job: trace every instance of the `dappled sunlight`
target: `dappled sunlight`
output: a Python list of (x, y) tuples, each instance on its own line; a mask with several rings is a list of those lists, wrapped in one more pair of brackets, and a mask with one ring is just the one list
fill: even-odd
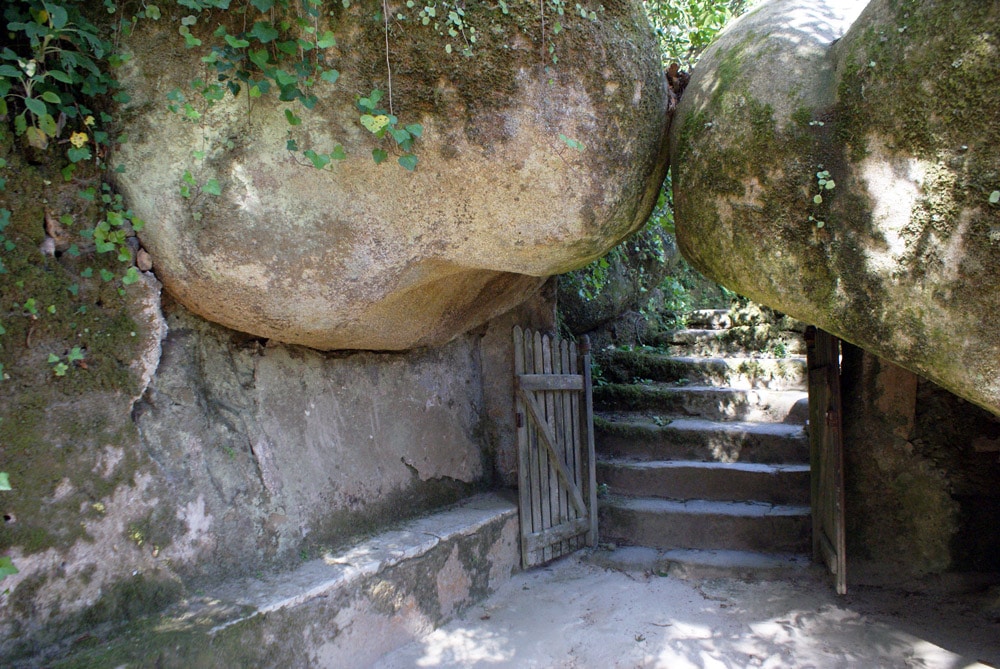
[(818, 571), (801, 570), (784, 581), (750, 583), (735, 579), (684, 580), (638, 572), (624, 573), (606, 570), (571, 557), (548, 566), (515, 575), (511, 582), (481, 605), (472, 608), (466, 616), (389, 655), (374, 666), (382, 668), (425, 667), (529, 668), (702, 669), (786, 668), (851, 669), (858, 667), (948, 669), (983, 669), (1000, 659), (1000, 630), (995, 622), (969, 613), (967, 603), (857, 587), (854, 597), (838, 598)]
[[(927, 640), (916, 637), (894, 626), (872, 621), (858, 612), (831, 604), (808, 610), (787, 610), (781, 615), (755, 621), (753, 612), (736, 610), (726, 614), (742, 618), (751, 618), (733, 632), (719, 631), (710, 632), (704, 627), (675, 620), (657, 651), (649, 656), (643, 666), (667, 669), (718, 667), (728, 669), (755, 667), (778, 669), (789, 667), (922, 667), (948, 669), (971, 669), (989, 666), (941, 647)], [(775, 585), (779, 590), (787, 586)]]
[(414, 663), (420, 667), (431, 667), (485, 665), (509, 661), (513, 659), (514, 653), (509, 638), (488, 630), (459, 627), (453, 629), (449, 627), (434, 631), (419, 643), (423, 644), (424, 654)]

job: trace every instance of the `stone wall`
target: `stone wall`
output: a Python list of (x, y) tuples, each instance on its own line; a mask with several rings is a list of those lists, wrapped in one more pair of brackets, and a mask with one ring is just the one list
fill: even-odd
[(1000, 571), (1000, 535), (995, 529), (1000, 518), (1000, 422), (989, 413), (906, 370), (849, 344), (844, 345), (843, 376), (846, 506), (849, 580), (887, 582), (947, 571)]
[[(100, 623), (132, 619), (159, 609), (182, 596), (229, 578), (284, 570), (372, 532), (492, 486), (512, 447), (502, 438), (513, 418), (510, 384), (510, 328), (516, 323), (545, 329), (553, 324), (554, 305), (551, 289), (515, 313), (439, 348), (399, 353), (328, 353), (261, 340), (205, 321), (165, 296), (162, 308), (167, 330), (161, 343), (155, 327), (135, 327), (151, 355), (140, 398), (111, 393), (98, 396), (84, 385), (67, 394), (54, 386), (47, 397), (9, 393), (2, 402), (3, 415), (21, 418), (4, 423), (5, 470), (10, 471), (14, 489), (0, 497), (6, 522), (0, 535), (0, 554), (11, 556), (20, 573), (6, 577), (0, 617), (0, 655), (29, 654)], [(26, 421), (34, 403), (44, 408), (36, 421)]]

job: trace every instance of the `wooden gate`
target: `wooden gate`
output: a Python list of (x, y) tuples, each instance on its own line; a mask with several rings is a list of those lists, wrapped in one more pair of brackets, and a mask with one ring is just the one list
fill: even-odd
[(597, 542), (596, 488), (589, 341), (585, 339), (578, 354), (575, 342), (556, 339), (516, 327), (513, 332), (518, 454), (519, 499), (522, 564), (524, 568), (543, 563)]
[(825, 562), (834, 578), (837, 594), (846, 594), (846, 570), (842, 431), (840, 381), (840, 342), (837, 337), (811, 326), (806, 333), (808, 360), (809, 424), (811, 447), (811, 496), (813, 527), (813, 559)]

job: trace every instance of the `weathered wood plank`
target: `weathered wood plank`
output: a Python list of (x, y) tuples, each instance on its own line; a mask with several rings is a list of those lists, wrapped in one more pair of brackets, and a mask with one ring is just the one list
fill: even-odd
[[(556, 399), (559, 404), (559, 414), (561, 453), (565, 465), (570, 474), (574, 486), (579, 487), (579, 481), (575, 474), (575, 469), (572, 464), (573, 460), (572, 437), (572, 417), (570, 400), (572, 392), (561, 391), (556, 394)], [(568, 342), (560, 339), (557, 351), (559, 360), (558, 372), (566, 376), (569, 370)], [(563, 493), (561, 500), (561, 512), (564, 519), (573, 521), (577, 515), (569, 497), (570, 493), (567, 488)], [(563, 544), (565, 554), (574, 550), (571, 540), (565, 540)]]
[[(538, 435), (536, 429), (531, 428), (528, 432), (529, 438), (528, 444), (530, 464), (530, 483), (533, 501), (531, 533), (543, 530), (542, 507), (543, 502), (540, 471), (541, 467), (541, 455), (538, 445)], [(533, 333), (527, 332), (525, 340), (525, 373), (534, 373), (541, 370), (536, 367), (536, 347), (536, 343), (539, 339), (537, 332)], [(541, 554), (534, 556), (532, 564), (543, 561)], [(524, 420), (527, 424), (530, 420), (530, 415), (526, 405), (526, 411)]]
[(585, 518), (570, 521), (558, 526), (528, 535), (527, 540), (529, 546), (529, 550), (536, 552), (548, 545), (574, 537), (587, 532), (589, 527), (589, 520)]
[(829, 538), (827, 537), (825, 532), (821, 530), (817, 533), (819, 536), (819, 543), (822, 554), (827, 567), (831, 574), (838, 574), (839, 561), (837, 556), (837, 552)]
[[(535, 417), (536, 425), (535, 433), (538, 456), (539, 468), (541, 524), (538, 529), (547, 529), (552, 526), (551, 509), (551, 493), (549, 472), (550, 464), (550, 459), (544, 447), (548, 438), (540, 429), (541, 425), (546, 425), (546, 417), (543, 410), (541, 414), (541, 418)], [(546, 338), (540, 332), (535, 332), (534, 351), (535, 373), (546, 374), (545, 358)], [(543, 549), (542, 560), (547, 561), (552, 559), (551, 546)], [(537, 399), (537, 395), (528, 392), (524, 397), (533, 402)], [(529, 404), (529, 416), (532, 408)]]
[[(583, 475), (583, 463), (581, 457), (581, 448), (580, 415), (581, 393), (567, 393), (570, 404), (570, 427), (572, 435), (573, 468), (574, 478), (583, 493), (586, 489), (587, 483)], [(578, 363), (577, 348), (575, 342), (569, 341), (567, 345), (567, 353), (569, 362), (568, 373), (578, 375)], [(579, 535), (572, 540), (574, 550), (583, 547), (584, 536)], [(586, 514), (581, 514), (574, 508), (574, 520), (587, 517)], [(594, 513), (594, 509), (590, 509), (589, 513)], [(585, 379), (580, 374), (581, 382)]]
[[(521, 563), (523, 569), (531, 565), (527, 537), (532, 529), (532, 502), (530, 479), (530, 465), (528, 439), (527, 411), (520, 396), (515, 391), (515, 405), (517, 432), (516, 436), (518, 455), (518, 479)], [(524, 340), (525, 334), (520, 327), (515, 326), (512, 333), (514, 358), (513, 363), (515, 378), (525, 372), (525, 353)]]
[(583, 414), (581, 418), (585, 432), (586, 469), (588, 478), (587, 483), (587, 492), (590, 511), (590, 530), (587, 534), (587, 543), (595, 548), (598, 543), (598, 517), (595, 448), (593, 426), (594, 411), (593, 407), (590, 339), (585, 335), (581, 349), (581, 364), (585, 382)]
[(537, 422), (540, 445), (548, 452), (551, 464), (555, 467), (558, 475), (565, 481), (570, 491), (572, 502), (580, 512), (585, 514), (587, 508), (580, 491), (573, 482), (566, 468), (555, 454), (552, 444), (554, 437), (549, 426), (542, 418), (542, 409), (530, 394), (522, 394), (529, 413)]
[(522, 374), (517, 379), (518, 386), (524, 390), (539, 391), (582, 391), (584, 382), (583, 377), (579, 375), (567, 374)]
[(837, 337), (811, 327), (807, 332), (807, 355), (810, 420), (812, 485), (811, 492), (813, 511), (813, 558), (825, 562), (833, 575), (837, 594), (846, 594), (846, 552), (844, 511), (843, 458), (840, 393), (840, 344)]

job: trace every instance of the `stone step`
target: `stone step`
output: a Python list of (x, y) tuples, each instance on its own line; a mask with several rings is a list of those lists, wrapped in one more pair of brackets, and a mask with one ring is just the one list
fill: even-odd
[(776, 358), (781, 358), (790, 355), (805, 355), (806, 347), (803, 336), (799, 332), (775, 330), (772, 326), (762, 325), (758, 326), (735, 326), (723, 330), (707, 329), (685, 329), (662, 333), (653, 340), (652, 344), (670, 355), (688, 355), (709, 357), (730, 355), (745, 356), (752, 352), (766, 354)]
[(517, 505), (498, 495), (488, 494), (471, 498), (462, 504), (383, 533), (349, 549), (304, 563), (291, 572), (273, 576), (240, 580), (188, 601), (120, 636), (103, 639), (90, 635), (84, 648), (73, 649), (58, 662), (46, 663), (72, 667), (158, 666), (175, 667), (342, 667), (367, 666), (385, 653), (425, 635), (501, 586), (519, 566)]
[(778, 358), (671, 356), (651, 350), (615, 350), (601, 353), (599, 357), (599, 366), (605, 380), (617, 383), (634, 383), (643, 379), (680, 385), (695, 385), (722, 386), (738, 389), (762, 388), (776, 390), (805, 390), (807, 386), (807, 366), (805, 357)]
[(604, 457), (655, 460), (675, 459), (726, 462), (776, 463), (809, 463), (809, 441), (802, 425), (781, 423), (720, 422), (701, 419), (676, 419), (658, 426), (654, 420), (633, 414), (610, 416), (605, 414), (595, 417), (595, 441), (598, 454)]
[(755, 503), (696, 500), (676, 501), (651, 498), (631, 498), (611, 496), (600, 501), (600, 540), (663, 549), (735, 550), (770, 553), (806, 553), (810, 548), (810, 510), (808, 506), (792, 506)]
[(631, 461), (615, 459), (597, 461), (597, 481), (607, 485), (611, 494), (635, 497), (654, 497), (681, 500), (705, 500), (761, 502), (784, 505), (810, 503), (809, 465), (799, 464), (725, 463), (689, 461)]
[(779, 422), (804, 424), (808, 417), (808, 394), (802, 391), (780, 391), (764, 389), (745, 390), (705, 386), (689, 386), (679, 387), (669, 384), (650, 383), (646, 384), (609, 384), (595, 387), (593, 393), (595, 410), (600, 411), (634, 411), (655, 413), (667, 417), (698, 417), (711, 420), (726, 421)]
[(609, 569), (633, 573), (638, 572), (686, 579), (733, 578), (748, 581), (758, 581), (795, 579), (814, 566), (805, 554), (781, 553), (776, 554), (744, 551), (679, 549), (663, 550), (648, 547), (632, 546), (610, 548), (606, 545), (588, 553), (585, 558), (588, 562)]

